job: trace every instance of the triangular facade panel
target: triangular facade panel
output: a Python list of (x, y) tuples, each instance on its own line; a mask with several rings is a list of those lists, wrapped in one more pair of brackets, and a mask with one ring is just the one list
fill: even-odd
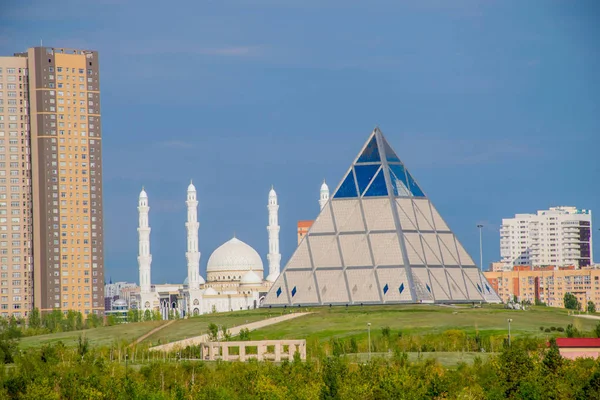
[(343, 261), (345, 267), (360, 267), (373, 265), (367, 235), (363, 233), (359, 234), (347, 234), (339, 235), (339, 238)]
[(396, 231), (395, 223), (391, 207), (389, 198), (363, 198), (362, 203), (367, 227), (369, 231)]
[(328, 202), (325, 206), (317, 218), (313, 223), (310, 230), (314, 233), (335, 233), (335, 230), (332, 213), (331, 212), (330, 204)]
[(288, 295), (291, 301), (290, 305), (309, 305), (320, 304), (320, 303), (313, 271), (287, 271), (285, 274), (285, 278), (287, 282)]
[(334, 201), (331, 203), (333, 210), (335, 225), (336, 223), (337, 232), (364, 232), (365, 228), (359, 199), (353, 200), (348, 199), (341, 201)]
[(418, 224), (419, 231), (434, 231), (434, 226), (433, 219), (429, 205), (429, 200), (425, 199), (416, 199), (416, 197), (413, 201), (414, 206)]
[(322, 304), (348, 304), (350, 300), (347, 289), (345, 275), (343, 269), (323, 269), (321, 270), (316, 270), (315, 274), (319, 287), (321, 300)]
[(377, 281), (376, 269), (372, 268), (347, 268), (346, 273), (351, 295), (354, 304), (367, 303), (381, 303), (380, 291)]
[(300, 244), (288, 263), (287, 266), (287, 270), (291, 270), (306, 269), (312, 270), (312, 265), (309, 252), (308, 246), (308, 242), (305, 238)]
[(398, 234), (394, 233), (370, 233), (369, 236), (375, 264), (377, 266), (404, 265), (403, 254), (399, 242)]
[(400, 198), (396, 200), (398, 216), (400, 221), (401, 228), (405, 231), (409, 230), (416, 231), (417, 229), (417, 224), (413, 206), (411, 199)]
[(336, 235), (315, 235), (308, 237), (308, 240), (312, 256), (313, 266), (315, 268), (329, 268), (342, 267), (342, 263), (339, 251), (339, 248)]
[(405, 303), (500, 302), (499, 298), (412, 175), (389, 144), (379, 129), (375, 129), (370, 136), (341, 180), (330, 200), (321, 212), (265, 298), (264, 306), (382, 304)]
[(432, 214), (433, 220), (435, 225), (436, 231), (440, 232), (449, 231), (450, 231), (449, 227), (448, 226), (442, 218), (436, 208), (431, 204), (430, 203)]

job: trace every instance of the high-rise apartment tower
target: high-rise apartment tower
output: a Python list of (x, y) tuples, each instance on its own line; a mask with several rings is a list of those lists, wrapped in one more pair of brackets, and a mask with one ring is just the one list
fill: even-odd
[[(0, 99), (16, 100), (17, 114), (5, 104), (6, 114), (0, 114), (10, 119), (11, 125), (2, 130), (8, 153), (0, 146), (0, 159), (4, 153), (5, 160), (0, 160), (0, 257), (3, 281), (5, 272), (14, 277), (17, 270), (16, 259), (20, 255), (19, 270), (22, 280), (10, 279), (7, 302), (3, 290), (1, 308), (7, 307), (10, 313), (17, 312), (19, 298), (13, 291), (20, 288), (22, 317), (34, 306), (45, 312), (55, 309), (79, 311), (83, 314), (102, 313), (104, 309), (103, 287), (104, 277), (101, 142), (101, 127), (98, 53), (93, 51), (40, 47), (35, 47), (11, 57), (0, 57), (0, 65), (5, 72), (3, 83), (14, 76), (16, 87)], [(6, 215), (13, 225), (2, 225), (3, 203), (6, 199)], [(7, 180), (19, 179), (19, 184), (2, 186), (3, 170)], [(6, 230), (6, 252), (12, 262), (4, 265), (4, 230)], [(13, 134), (18, 141), (13, 154)], [(15, 117), (16, 129), (11, 128)], [(20, 240), (16, 240), (16, 233), (20, 233)]]
[(29, 124), (27, 59), (16, 57), (0, 57), (0, 277), (0, 316), (6, 316), (25, 317), (32, 306), (33, 300), (32, 257), (32, 222), (30, 140)]
[(506, 270), (518, 265), (540, 266), (568, 266), (583, 267), (592, 265), (592, 246), (591, 211), (572, 207), (552, 207), (548, 210), (541, 210), (534, 214), (516, 214), (514, 218), (503, 219), (500, 231), (500, 242), (502, 261)]

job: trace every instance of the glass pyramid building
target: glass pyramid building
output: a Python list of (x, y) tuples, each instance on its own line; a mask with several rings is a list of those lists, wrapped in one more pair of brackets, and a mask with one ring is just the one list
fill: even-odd
[(329, 201), (324, 207), (265, 298), (262, 307), (292, 306), (423, 303), (502, 302), (498, 296), (420, 187), (377, 127), (371, 134)]

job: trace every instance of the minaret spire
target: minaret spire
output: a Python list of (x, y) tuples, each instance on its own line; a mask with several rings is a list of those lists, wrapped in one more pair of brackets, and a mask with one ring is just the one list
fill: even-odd
[(325, 181), (324, 179), (320, 190), (320, 196), (319, 201), (320, 209), (322, 210), (328, 201), (330, 196), (330, 194), (328, 186)]
[(139, 239), (138, 259), (140, 288), (140, 292), (144, 294), (151, 292), (151, 267), (152, 257), (150, 251), (150, 233), (151, 229), (149, 226), (149, 212), (150, 208), (148, 204), (148, 197), (143, 187), (139, 197), (138, 205), (139, 221), (138, 233)]
[(187, 230), (187, 250), (186, 254), (188, 273), (188, 288), (192, 290), (199, 289), (200, 284), (204, 284), (205, 283), (199, 272), (199, 267), (200, 255), (198, 241), (198, 235), (199, 223), (197, 219), (197, 207), (198, 205), (196, 189), (191, 180), (187, 190), (187, 199), (186, 203), (187, 207), (187, 221), (185, 225)]
[(268, 200), (269, 224), (267, 228), (269, 240), (269, 252), (267, 256), (269, 267), (269, 274), (266, 279), (271, 282), (275, 282), (280, 273), (280, 267), (281, 255), (279, 249), (279, 234), (280, 228), (278, 224), (278, 209), (279, 207), (276, 193), (273, 187), (272, 187), (269, 193)]

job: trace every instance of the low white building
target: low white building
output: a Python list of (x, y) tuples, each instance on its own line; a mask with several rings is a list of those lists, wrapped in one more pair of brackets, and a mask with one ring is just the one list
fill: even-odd
[(566, 207), (552, 207), (548, 210), (541, 210), (534, 214), (516, 214), (514, 218), (503, 219), (500, 231), (500, 243), (502, 262), (507, 270), (520, 265), (543, 266), (568, 266), (583, 267), (592, 265), (592, 218), (591, 211), (574, 207)]

